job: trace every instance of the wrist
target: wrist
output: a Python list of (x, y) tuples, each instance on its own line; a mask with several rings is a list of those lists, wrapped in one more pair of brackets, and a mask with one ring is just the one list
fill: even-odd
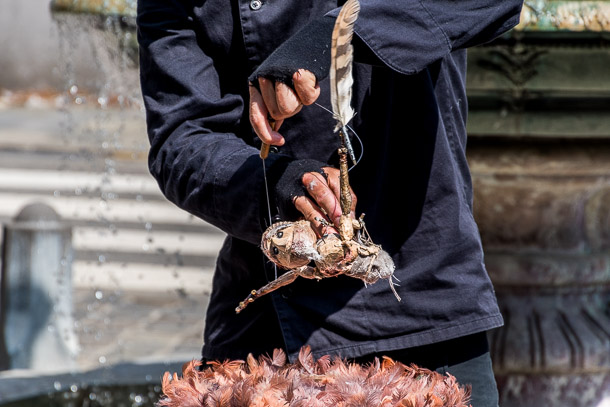
[(303, 216), (294, 205), (294, 201), (298, 196), (307, 196), (307, 190), (302, 181), (304, 174), (311, 172), (316, 172), (326, 176), (323, 167), (327, 167), (328, 164), (312, 159), (300, 159), (296, 160), (284, 159), (278, 159), (269, 170), (269, 175), (270, 185), (275, 185), (272, 189), (273, 197), (281, 219), (288, 220), (295, 220)]

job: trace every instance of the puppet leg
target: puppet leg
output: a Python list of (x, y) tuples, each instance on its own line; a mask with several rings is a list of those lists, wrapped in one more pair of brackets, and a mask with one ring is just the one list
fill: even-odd
[(277, 289), (293, 282), (297, 277), (301, 276), (308, 279), (322, 279), (324, 276), (320, 274), (316, 268), (309, 266), (305, 266), (290, 270), (264, 286), (257, 290), (253, 290), (244, 301), (240, 302), (239, 306), (235, 309), (236, 313), (240, 312), (250, 303), (256, 299)]
[(299, 275), (296, 269), (295, 270), (291, 270), (281, 275), (276, 279), (270, 282), (264, 286), (257, 290), (252, 290), (245, 300), (239, 303), (239, 306), (235, 310), (236, 314), (237, 313), (241, 312), (248, 304), (252, 302), (256, 299), (277, 289), (293, 282)]

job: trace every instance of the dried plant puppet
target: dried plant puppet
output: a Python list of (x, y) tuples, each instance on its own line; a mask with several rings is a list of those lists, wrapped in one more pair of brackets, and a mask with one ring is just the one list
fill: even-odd
[(353, 29), (360, 8), (358, 0), (348, 0), (342, 8), (337, 18), (332, 35), (331, 52), (330, 83), (331, 102), (334, 118), (338, 121), (334, 132), (339, 131), (342, 146), (338, 149), (340, 165), (340, 200), (342, 212), (339, 228), (339, 235), (328, 235), (318, 239), (308, 220), (274, 223), (263, 233), (261, 247), (265, 255), (278, 266), (288, 271), (258, 290), (253, 290), (249, 295), (236, 309), (237, 314), (257, 298), (293, 282), (299, 276), (310, 279), (320, 279), (342, 275), (361, 279), (367, 284), (372, 284), (381, 279), (387, 279), (396, 298), (400, 301), (392, 280), (395, 266), (391, 258), (380, 246), (373, 243), (366, 229), (362, 215), (358, 220), (350, 218), (350, 211), (352, 202), (348, 174), (348, 154), (355, 161), (347, 131), (347, 123), (355, 116), (351, 105), (353, 48), (351, 44)]

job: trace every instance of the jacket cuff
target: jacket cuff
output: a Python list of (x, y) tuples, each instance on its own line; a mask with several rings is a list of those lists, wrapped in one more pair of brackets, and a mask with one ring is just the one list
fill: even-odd
[(248, 80), (256, 86), (258, 77), (262, 77), (292, 85), (292, 75), (300, 69), (304, 69), (313, 73), (319, 82), (328, 76), (330, 68), (330, 50), (333, 30), (336, 18), (323, 16), (310, 22), (276, 49), (250, 76)]

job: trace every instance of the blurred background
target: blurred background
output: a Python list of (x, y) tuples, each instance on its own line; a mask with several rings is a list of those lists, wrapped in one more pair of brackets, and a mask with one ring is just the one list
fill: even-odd
[[(166, 202), (145, 166), (148, 146), (138, 80), (135, 29), (135, 0), (1, 0), (0, 5), (0, 202), (2, 289), (0, 296), (0, 406), (68, 405), (73, 406), (152, 405), (159, 392), (160, 377), (165, 370), (180, 371), (181, 363), (199, 357), (204, 319), (216, 254), (224, 237), (222, 232)], [(610, 406), (610, 1), (526, 1), (520, 26), (495, 42), (469, 50), (469, 157), (475, 188), (475, 215), (481, 231), (489, 269), (507, 325), (489, 334), (502, 406)]]
[[(122, 15), (107, 16), (109, 2), (90, 2), (74, 12), (60, 12), (61, 3), (52, 12), (49, 0), (1, 0), (0, 9), (0, 222), (2, 229), (2, 301), (4, 357), (0, 357), (4, 372), (0, 374), (0, 402), (55, 391), (67, 391), (75, 401), (91, 393), (82, 391), (78, 373), (96, 371), (113, 382), (158, 383), (168, 364), (199, 358), (202, 342), (203, 322), (215, 259), (224, 234), (166, 201), (146, 167), (148, 145), (138, 79), (132, 2), (121, 9)], [(146, 401), (148, 392), (141, 389), (126, 393), (137, 406)], [(94, 401), (99, 403), (105, 397), (101, 391)]]

